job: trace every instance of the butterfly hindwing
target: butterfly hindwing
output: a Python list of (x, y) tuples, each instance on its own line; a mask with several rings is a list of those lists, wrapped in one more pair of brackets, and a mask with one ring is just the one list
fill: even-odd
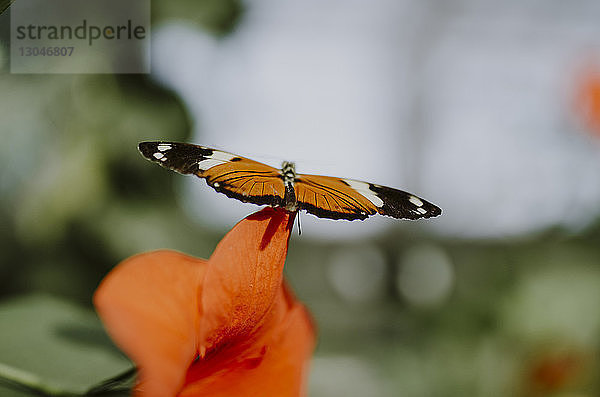
[(369, 216), (377, 213), (376, 207), (365, 197), (359, 194), (350, 186), (341, 179), (333, 177), (313, 175), (298, 175), (295, 185), (296, 195), (299, 207), (316, 216), (324, 218), (353, 220), (358, 219), (365, 219)]
[(164, 167), (183, 174), (193, 174), (206, 180), (207, 184), (217, 191), (235, 199), (260, 205), (283, 206), (285, 190), (280, 172), (276, 168), (230, 153), (206, 147), (184, 143), (166, 142), (141, 142), (138, 147), (144, 157)]

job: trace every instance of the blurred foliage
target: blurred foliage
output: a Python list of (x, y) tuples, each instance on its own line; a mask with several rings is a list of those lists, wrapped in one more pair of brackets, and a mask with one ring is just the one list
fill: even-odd
[(90, 312), (48, 296), (34, 295), (28, 297), (3, 303), (0, 309), (3, 321), (0, 325), (0, 339), (4, 341), (0, 347), (0, 385), (17, 386), (28, 391), (54, 395), (69, 394), (84, 394), (95, 384), (106, 384), (107, 379), (114, 377), (116, 373), (129, 373), (132, 365), (110, 341), (97, 318)]
[(217, 35), (223, 35), (229, 33), (234, 29), (236, 24), (243, 14), (243, 4), (238, 0), (204, 0), (191, 2), (186, 0), (177, 0), (173, 1), (152, 1), (153, 19), (153, 24), (170, 19), (184, 19), (195, 24), (199, 27)]
[[(15, 390), (14, 385), (0, 384), (1, 395), (20, 396), (53, 391), (121, 396), (131, 383), (130, 363), (117, 354), (91, 312), (75, 305), (91, 308), (91, 295), (101, 279), (115, 264), (134, 253), (166, 247), (207, 258), (223, 234), (196, 224), (182, 209), (177, 199), (183, 178), (145, 162), (136, 151), (138, 141), (155, 139), (188, 141), (191, 121), (180, 99), (145, 76), (135, 75), (4, 75), (0, 75), (0, 151), (3, 171), (0, 177), (0, 296), (4, 302), (0, 308), (0, 373), (8, 367), (35, 380), (31, 389)], [(286, 272), (299, 297), (309, 305), (318, 325), (320, 339), (311, 380), (313, 396), (413, 396), (598, 395), (598, 352), (600, 348), (600, 223), (577, 234), (556, 230), (520, 239), (463, 241), (435, 239), (401, 227), (366, 243), (384, 257), (383, 279), (374, 297), (350, 302), (331, 285), (331, 255), (357, 246), (357, 242), (321, 243), (293, 237)], [(396, 283), (405, 253), (418, 244), (434, 247), (449, 257), (454, 280), (449, 294), (432, 306), (420, 306), (401, 293)], [(244, 12), (240, 1), (205, 0), (193, 2), (180, 0), (152, 2), (154, 24), (175, 18), (192, 22), (218, 36), (230, 32)]]
[[(6, 127), (3, 138), (10, 149), (2, 154), (10, 170), (4, 174), (0, 186), (3, 203), (0, 216), (9, 227), (2, 230), (5, 240), (13, 243), (5, 254), (6, 265), (1, 268), (2, 273), (15, 269), (14, 264), (18, 264), (18, 272), (4, 275), (0, 281), (2, 294), (10, 294), (29, 289), (40, 289), (49, 292), (70, 291), (71, 297), (80, 296), (85, 290), (84, 301), (89, 303), (89, 295), (106, 269), (107, 263), (115, 263), (122, 255), (100, 248), (121, 241), (120, 226), (112, 217), (125, 208), (131, 208), (130, 217), (142, 209), (148, 198), (162, 192), (172, 181), (166, 174), (155, 174), (133, 154), (139, 140), (154, 138), (184, 139), (188, 128), (186, 113), (175, 97), (149, 82), (145, 77), (116, 78), (112, 76), (61, 76), (54, 78), (23, 76), (11, 76), (0, 81), (3, 92), (13, 92), (1, 110)], [(165, 209), (164, 216), (169, 216), (169, 208), (174, 207), (173, 197), (163, 195)], [(79, 281), (75, 286), (64, 274), (71, 274)], [(19, 113), (19, 108), (28, 108), (28, 114)], [(146, 211), (147, 217), (157, 213)]]
[(14, 1), (15, 0), (0, 0), (0, 14), (2, 14)]
[[(0, 264), (0, 295), (5, 302), (0, 308), (0, 395), (82, 395), (109, 396), (128, 395), (133, 380), (131, 363), (115, 349), (90, 309), (92, 294), (102, 277), (121, 260), (137, 252), (166, 247), (206, 256), (218, 240), (191, 223), (178, 207), (173, 190), (173, 175), (150, 167), (136, 152), (138, 141), (154, 139), (186, 140), (190, 130), (190, 122), (185, 109), (178, 97), (143, 75), (14, 75), (0, 73), (0, 133), (4, 143), (0, 149), (4, 170), (0, 177), (0, 233), (2, 252)], [(158, 19), (197, 17), (198, 24), (216, 34), (226, 32), (240, 9), (234, 2), (201, 1), (187, 6), (155, 2), (153, 14)], [(8, 29), (1, 29), (0, 60), (8, 44)], [(50, 296), (60, 296), (85, 307), (81, 309)], [(8, 14), (2, 14), (1, 19), (8, 22)], [(0, 62), (5, 72), (8, 65)]]

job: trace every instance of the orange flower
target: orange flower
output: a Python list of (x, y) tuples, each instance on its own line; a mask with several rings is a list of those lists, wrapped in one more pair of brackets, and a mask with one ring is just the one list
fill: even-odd
[(594, 134), (600, 136), (600, 70), (596, 67), (591, 66), (581, 73), (576, 89), (576, 113), (579, 115), (587, 129)]
[(135, 396), (148, 396), (300, 396), (305, 395), (304, 383), (308, 363), (314, 344), (314, 332), (308, 312), (283, 282), (282, 272), (294, 215), (279, 209), (266, 208), (241, 221), (223, 238), (208, 261), (171, 251), (158, 251), (137, 255), (122, 262), (104, 279), (94, 296), (94, 304), (111, 337), (137, 365), (139, 370)]

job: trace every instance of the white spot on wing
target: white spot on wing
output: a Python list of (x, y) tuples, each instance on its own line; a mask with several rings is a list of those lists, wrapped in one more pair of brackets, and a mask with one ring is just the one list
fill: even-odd
[(216, 160), (220, 160), (224, 162), (228, 162), (230, 161), (237, 156), (230, 153), (225, 152), (217, 150), (213, 150), (213, 154), (208, 158)]
[(227, 163), (237, 156), (230, 153), (225, 152), (216, 150), (215, 149), (211, 155), (206, 157), (206, 159), (198, 162), (199, 169), (202, 171), (205, 171), (215, 166)]
[(418, 209), (417, 207), (417, 212), (419, 212), (421, 214), (426, 214), (427, 212), (427, 210), (423, 208), (419, 207)]
[(162, 153), (158, 152), (154, 153), (153, 152), (153, 157), (159, 160), (162, 159), (163, 159), (164, 155)]
[(198, 162), (198, 166), (201, 171), (205, 171), (215, 166), (223, 164), (227, 162), (222, 160), (209, 158), (210, 159), (203, 160)]
[(418, 207), (422, 207), (424, 203), (419, 198), (414, 196), (410, 196), (409, 201), (413, 204)]
[(236, 155), (218, 150), (213, 150), (213, 152), (210, 156), (206, 156), (206, 160), (198, 161), (198, 167), (201, 171), (205, 171), (211, 169), (212, 167), (230, 162), (233, 158), (237, 157)]
[(171, 149), (173, 147), (169, 144), (160, 144), (157, 146), (157, 150), (160, 150), (158, 151), (163, 152)]
[(379, 208), (384, 205), (383, 201), (370, 189), (368, 183), (349, 179), (343, 179), (347, 184), (357, 192), (370, 201), (374, 205)]

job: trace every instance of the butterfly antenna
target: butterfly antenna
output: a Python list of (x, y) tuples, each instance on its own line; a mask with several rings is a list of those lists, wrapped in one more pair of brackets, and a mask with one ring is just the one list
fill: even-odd
[(301, 214), (299, 210), (297, 213), (298, 227), (298, 231), (300, 237), (302, 233), (301, 230), (300, 214)]

